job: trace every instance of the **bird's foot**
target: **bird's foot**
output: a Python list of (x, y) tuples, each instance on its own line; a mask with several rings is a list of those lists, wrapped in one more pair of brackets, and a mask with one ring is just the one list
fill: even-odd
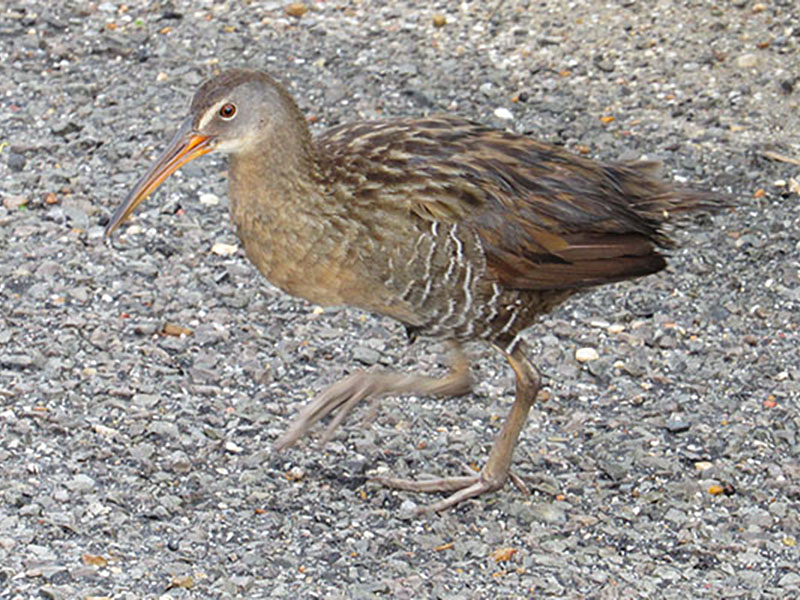
[[(529, 496), (530, 491), (520, 477), (512, 472), (503, 473), (492, 476), (487, 474), (485, 469), (479, 473), (458, 477), (439, 478), (426, 480), (416, 480), (388, 477), (374, 477), (369, 480), (390, 488), (408, 491), (425, 493), (440, 492), (453, 492), (448, 496), (440, 501), (417, 508), (416, 514), (421, 514), (446, 510), (465, 500), (502, 488), (506, 480), (510, 478), (515, 485), (524, 495)], [(465, 465), (464, 470), (470, 473), (475, 472)]]
[(291, 446), (307, 433), (315, 423), (338, 409), (337, 413), (325, 430), (320, 440), (320, 446), (324, 446), (330, 439), (338, 426), (346, 417), (355, 405), (376, 392), (376, 376), (360, 370), (346, 377), (330, 387), (320, 394), (308, 405), (304, 407), (285, 433), (278, 440), (273, 447), (277, 450), (282, 450)]
[(309, 405), (302, 409), (287, 431), (277, 441), (274, 448), (280, 450), (290, 447), (308, 432), (315, 423), (336, 411), (334, 416), (320, 439), (320, 446), (324, 446), (331, 438), (337, 428), (357, 404), (366, 399), (375, 400), (387, 394), (404, 395), (409, 394), (422, 395), (453, 396), (465, 394), (471, 389), (471, 378), (466, 357), (457, 344), (451, 342), (452, 362), (451, 370), (445, 376), (436, 378), (405, 373), (357, 371), (333, 385), (316, 397)]

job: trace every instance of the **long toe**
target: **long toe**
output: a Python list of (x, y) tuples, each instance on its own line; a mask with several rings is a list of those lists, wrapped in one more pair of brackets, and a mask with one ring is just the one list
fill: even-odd
[(323, 443), (330, 439), (336, 428), (344, 419), (353, 407), (372, 393), (371, 376), (361, 370), (346, 377), (330, 387), (316, 397), (310, 404), (303, 408), (289, 428), (277, 441), (273, 447), (277, 450), (282, 450), (291, 446), (302, 437), (320, 420), (339, 409), (335, 419), (327, 429), (323, 438)]
[(418, 514), (441, 511), (449, 508), (465, 500), (479, 496), (486, 493), (498, 490), (503, 486), (507, 477), (487, 479), (482, 472), (476, 475), (456, 477), (440, 478), (425, 480), (413, 480), (389, 477), (375, 477), (370, 480), (390, 488), (422, 493), (453, 492), (442, 500), (422, 507), (417, 510)]
[(320, 445), (324, 446), (330, 439), (340, 424), (357, 404), (366, 399), (375, 400), (387, 394), (404, 395), (408, 394), (452, 396), (466, 393), (471, 388), (471, 379), (467, 359), (459, 345), (452, 341), (451, 345), (452, 363), (450, 371), (444, 377), (431, 377), (405, 373), (357, 371), (339, 381), (317, 396), (310, 404), (303, 408), (284, 435), (275, 443), (274, 449), (279, 451), (291, 446), (307, 433), (317, 422), (335, 412), (334, 416), (320, 439)]

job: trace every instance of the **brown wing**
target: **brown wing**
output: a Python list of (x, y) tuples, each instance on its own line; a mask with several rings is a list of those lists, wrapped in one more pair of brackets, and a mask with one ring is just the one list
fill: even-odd
[(361, 201), (369, 202), (379, 193), (383, 201), (393, 198), (394, 205), (430, 222), (463, 223), (476, 231), (483, 243), (490, 277), (505, 287), (520, 289), (560, 289), (582, 287), (646, 275), (664, 268), (665, 261), (656, 248), (671, 244), (662, 229), (669, 214), (714, 205), (711, 194), (677, 191), (654, 177), (655, 163), (601, 164), (521, 136), (450, 117), (432, 117), (427, 119), (368, 122), (331, 129), (319, 140), (321, 151), (331, 158), (333, 166)]

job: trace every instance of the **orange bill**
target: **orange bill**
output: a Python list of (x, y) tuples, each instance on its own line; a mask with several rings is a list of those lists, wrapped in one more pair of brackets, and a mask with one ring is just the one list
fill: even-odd
[(179, 168), (194, 159), (214, 150), (213, 137), (202, 135), (192, 130), (192, 119), (188, 118), (175, 135), (165, 150), (129, 193), (125, 200), (114, 213), (105, 230), (105, 236), (110, 236), (118, 226), (130, 216), (139, 204), (151, 194), (164, 181)]

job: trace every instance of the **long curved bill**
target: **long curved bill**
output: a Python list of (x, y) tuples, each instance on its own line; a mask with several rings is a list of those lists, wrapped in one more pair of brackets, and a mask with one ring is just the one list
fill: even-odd
[(130, 216), (140, 203), (150, 195), (164, 181), (179, 168), (192, 160), (213, 150), (213, 137), (202, 135), (192, 130), (192, 120), (190, 116), (182, 125), (165, 150), (145, 174), (130, 191), (125, 200), (114, 213), (107, 226), (105, 232), (106, 237), (110, 236), (118, 226)]

